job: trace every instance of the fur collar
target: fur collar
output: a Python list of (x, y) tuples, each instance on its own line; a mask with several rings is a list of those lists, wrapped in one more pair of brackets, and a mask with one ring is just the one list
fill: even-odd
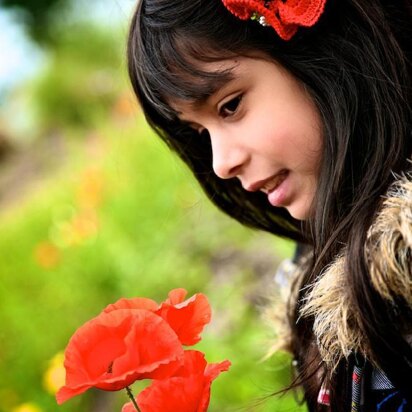
[[(412, 175), (405, 175), (398, 178), (391, 186), (385, 197), (380, 211), (369, 229), (364, 250), (366, 255), (372, 284), (381, 296), (388, 300), (393, 302), (396, 297), (402, 297), (410, 308), (412, 307)], [(368, 351), (357, 314), (349, 304), (348, 289), (345, 284), (346, 280), (344, 274), (345, 254), (336, 259), (313, 284), (300, 313), (303, 317), (314, 316), (314, 330), (320, 354), (328, 369), (333, 371), (343, 357), (347, 358), (352, 350), (359, 352), (368, 358)]]

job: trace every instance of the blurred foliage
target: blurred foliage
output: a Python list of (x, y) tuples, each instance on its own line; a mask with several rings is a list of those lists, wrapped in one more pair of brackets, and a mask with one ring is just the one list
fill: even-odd
[(34, 40), (39, 43), (44, 45), (53, 42), (53, 33), (51, 29), (53, 27), (54, 17), (57, 10), (64, 8), (67, 3), (66, 0), (0, 0), (0, 7), (13, 9), (19, 11), (23, 21), (27, 27), (29, 33)]
[(68, 124), (74, 126), (89, 127), (99, 122), (113, 105), (121, 88), (120, 84), (122, 79), (119, 73), (122, 63), (122, 55), (123, 49), (119, 33), (104, 30), (100, 27), (77, 23), (60, 31), (53, 48), (50, 52), (47, 67), (37, 81), (33, 84), (31, 97), (42, 129), (57, 130)]
[[(38, 138), (45, 140), (51, 136), (64, 134), (65, 129), (69, 126), (81, 130), (86, 130), (97, 126), (117, 104), (122, 104), (118, 97), (129, 86), (125, 70), (125, 45), (124, 34), (121, 30), (107, 29), (95, 24), (83, 22), (67, 24), (56, 31), (57, 34), (54, 47), (48, 51), (42, 69), (37, 77), (21, 85), (10, 94), (7, 105), (1, 108), (0, 117), (0, 131), (8, 138), (3, 140), (10, 145), (16, 146), (29, 144)], [(0, 161), (2, 152), (2, 140), (0, 134)]]

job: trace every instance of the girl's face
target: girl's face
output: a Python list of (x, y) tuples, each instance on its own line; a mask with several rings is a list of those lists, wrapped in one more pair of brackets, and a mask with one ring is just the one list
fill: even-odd
[(179, 117), (201, 133), (207, 131), (210, 136), (213, 155), (213, 170), (221, 179), (238, 178), (246, 191), (263, 191), (273, 207), (285, 207), (294, 218), (303, 220), (309, 217), (311, 205), (316, 191), (322, 147), (322, 137), (320, 116), (317, 109), (302, 85), (284, 69), (276, 63), (260, 58), (239, 57), (234, 59), (202, 64), (201, 70), (218, 71), (229, 69), (233, 77), (206, 100), (195, 102), (180, 101), (173, 104), (174, 108), (179, 112)]

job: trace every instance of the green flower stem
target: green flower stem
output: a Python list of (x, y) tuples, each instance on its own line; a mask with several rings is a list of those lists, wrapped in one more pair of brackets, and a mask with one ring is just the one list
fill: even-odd
[(132, 403), (134, 406), (137, 412), (141, 412), (140, 408), (138, 406), (134, 397), (130, 388), (131, 387), (127, 387), (125, 388), (129, 398), (131, 399)]

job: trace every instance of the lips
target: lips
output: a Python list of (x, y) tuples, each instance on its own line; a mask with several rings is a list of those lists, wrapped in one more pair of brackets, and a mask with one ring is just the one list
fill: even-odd
[(266, 194), (268, 194), (276, 190), (280, 185), (286, 178), (288, 174), (287, 170), (282, 172), (283, 173), (278, 174), (272, 179), (263, 187), (260, 190)]
[(288, 174), (287, 170), (284, 169), (269, 178), (258, 181), (247, 187), (246, 190), (251, 191), (259, 191), (259, 190), (265, 193), (266, 194), (268, 194), (273, 191), (284, 181)]

